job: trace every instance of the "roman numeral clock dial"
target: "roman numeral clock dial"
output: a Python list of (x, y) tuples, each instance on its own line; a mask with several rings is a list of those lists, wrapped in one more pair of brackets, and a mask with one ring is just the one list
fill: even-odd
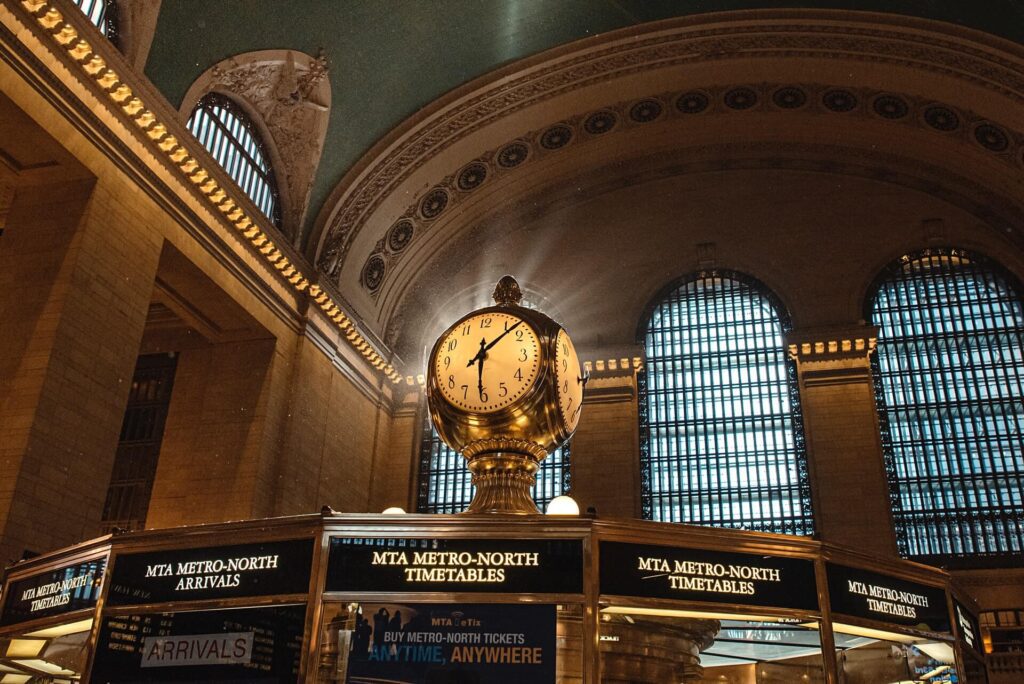
[(449, 403), (462, 409), (483, 413), (498, 411), (519, 399), (532, 385), (538, 374), (540, 359), (538, 335), (528, 323), (514, 314), (498, 312), (486, 312), (462, 320), (440, 341), (434, 361), (434, 370), (440, 392)]

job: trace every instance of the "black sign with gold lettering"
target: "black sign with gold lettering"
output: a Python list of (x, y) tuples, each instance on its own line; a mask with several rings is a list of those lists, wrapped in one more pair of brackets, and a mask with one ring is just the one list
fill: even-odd
[(950, 632), (950, 625), (945, 590), (880, 573), (836, 564), (827, 563), (828, 583), (832, 612), (935, 632)]
[(491, 593), (583, 593), (583, 547), (580, 539), (471, 539), (343, 538), (331, 538), (326, 585), (326, 591), (420, 592), (449, 591)]
[(85, 561), (36, 574), (29, 577), (11, 582), (7, 590), (0, 621), (0, 625), (8, 625), (93, 607), (97, 601), (106, 563), (105, 557)]
[(604, 541), (600, 543), (600, 589), (602, 594), (724, 603), (809, 610), (818, 610), (814, 565), (810, 560), (762, 555)]
[(121, 555), (115, 558), (107, 600), (110, 605), (127, 605), (177, 601), (308, 593), (313, 551), (312, 538), (237, 545), (167, 550)]
[(981, 641), (981, 634), (979, 621), (972, 611), (955, 599), (953, 600), (955, 618), (957, 622), (959, 635), (964, 644), (979, 654), (984, 654), (983, 647)]

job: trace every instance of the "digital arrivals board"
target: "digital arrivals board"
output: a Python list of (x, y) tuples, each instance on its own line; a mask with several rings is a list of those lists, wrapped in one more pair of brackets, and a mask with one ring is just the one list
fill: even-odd
[(763, 555), (605, 541), (599, 545), (600, 561), (600, 590), (602, 594), (761, 606), (817, 611), (818, 605), (814, 563), (810, 560)]
[(95, 606), (99, 593), (106, 564), (106, 557), (83, 561), (33, 575), (10, 583), (4, 601), (0, 625), (8, 625), (30, 620), (62, 614)]
[(303, 539), (222, 546), (155, 551), (117, 556), (114, 562), (107, 601), (111, 605), (129, 605), (172, 601), (214, 599), (308, 593), (313, 551), (313, 539)]
[(469, 539), (356, 538), (334, 537), (330, 543), (326, 591), (422, 592), (449, 591), (484, 593), (583, 593), (583, 545), (580, 539)]
[(922, 584), (880, 573), (827, 562), (828, 585), (832, 612), (934, 632), (950, 633), (950, 623), (945, 589)]
[(428, 604), (382, 603), (362, 605), (354, 629), (345, 634), (348, 645), (348, 656), (343, 667), (346, 684), (429, 684), (475, 682), (494, 684), (554, 684), (556, 673), (556, 606), (532, 604)]

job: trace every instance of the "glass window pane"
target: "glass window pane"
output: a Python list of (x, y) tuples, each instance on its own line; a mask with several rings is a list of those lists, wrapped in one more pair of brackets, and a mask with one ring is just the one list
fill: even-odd
[(103, 35), (109, 38), (113, 38), (115, 33), (116, 25), (115, 17), (117, 8), (116, 3), (112, 0), (71, 0), (100, 31)]
[(268, 154), (252, 123), (244, 112), (236, 104), (226, 97), (217, 93), (207, 93), (196, 107), (188, 122), (189, 129), (240, 188), (267, 217), (280, 227), (280, 210), (276, 183), (268, 161)]
[(920, 559), (1020, 554), (1024, 549), (1024, 459), (1020, 447), (1024, 433), (1024, 314), (1019, 285), (996, 264), (958, 250), (936, 249), (902, 257), (878, 279), (868, 306), (868, 319), (879, 328), (877, 353), (873, 361), (878, 407), (898, 535), (903, 555)]
[(771, 294), (754, 280), (736, 273), (711, 272), (688, 279), (662, 299), (651, 312), (645, 331), (646, 367), (639, 377), (641, 426), (642, 498), (644, 517), (655, 520), (793, 534), (814, 533), (795, 371), (784, 349), (784, 333), (790, 328), (787, 314)]

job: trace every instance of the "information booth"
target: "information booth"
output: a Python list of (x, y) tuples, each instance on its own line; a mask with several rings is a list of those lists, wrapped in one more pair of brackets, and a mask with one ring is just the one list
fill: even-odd
[(442, 515), (342, 515), (326, 514), (131, 533), (106, 537), (14, 565), (5, 572), (0, 619), (0, 683), (87, 682), (407, 683), (663, 683), (667, 682), (876, 684), (884, 682), (985, 682), (974, 607), (942, 571), (912, 563), (880, 559), (802, 538), (640, 521), (619, 521), (581, 516)]

